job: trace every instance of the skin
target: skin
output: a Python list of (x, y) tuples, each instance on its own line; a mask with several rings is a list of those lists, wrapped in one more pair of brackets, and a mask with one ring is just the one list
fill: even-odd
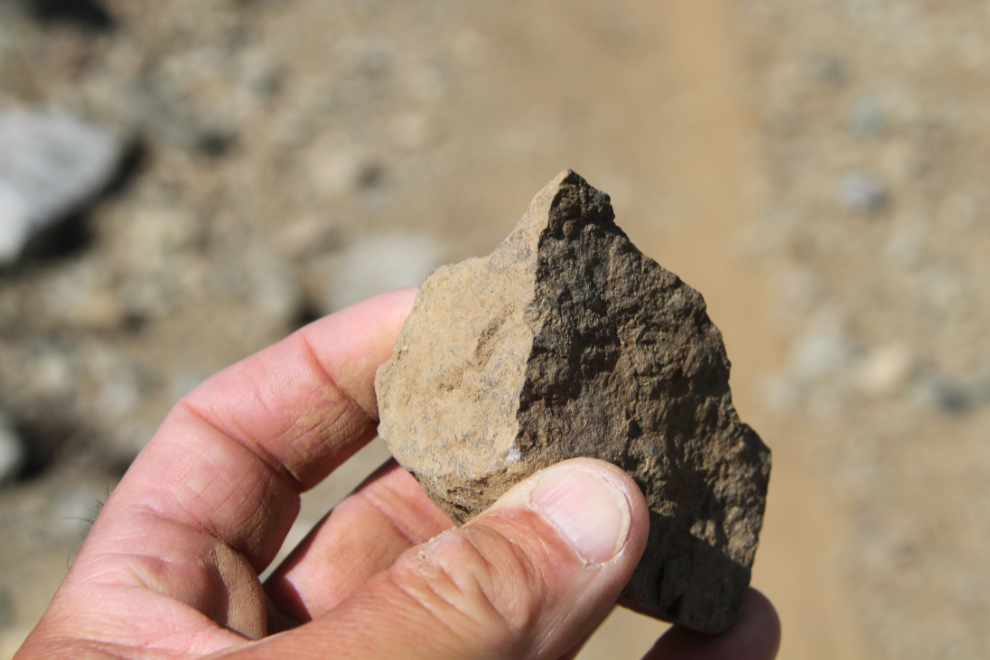
[[(316, 485), (375, 435), (377, 413), (373, 382), (375, 369), (390, 356), (394, 341), (412, 305), (415, 290), (401, 290), (369, 300), (313, 323), (279, 343), (213, 376), (177, 404), (108, 500), (50, 606), (15, 658), (403, 658), (572, 658), (613, 607), (644, 548), (649, 525), (645, 501), (634, 483), (616, 467), (586, 458), (565, 462), (518, 484), (485, 513), (459, 529), (432, 504), (405, 470), (389, 461), (324, 518), (264, 585), (257, 577), (273, 559), (298, 512), (300, 493)], [(777, 615), (765, 597), (750, 589), (737, 625), (717, 638), (673, 627), (657, 643), (646, 658), (765, 660), (776, 656), (780, 632)]]

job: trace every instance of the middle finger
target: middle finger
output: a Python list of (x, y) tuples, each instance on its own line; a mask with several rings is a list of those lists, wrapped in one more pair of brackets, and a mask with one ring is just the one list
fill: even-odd
[(448, 516), (438, 509), (420, 488), (414, 478), (391, 459), (331, 511), (293, 551), (266, 582), (265, 588), (276, 609), (302, 622), (309, 621), (331, 610), (353, 593), (372, 576), (390, 567), (405, 550), (426, 541), (454, 525)]

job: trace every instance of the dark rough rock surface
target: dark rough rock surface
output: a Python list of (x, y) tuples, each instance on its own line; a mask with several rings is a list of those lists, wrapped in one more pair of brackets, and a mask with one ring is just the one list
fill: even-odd
[(564, 171), (538, 194), (515, 230), (490, 256), (438, 269), (425, 283), (397, 342), (394, 357), (379, 369), (376, 381), (381, 417), (380, 433), (400, 463), (412, 473), (435, 503), (461, 524), (481, 512), (517, 481), (558, 461), (580, 456), (600, 457), (626, 470), (644, 491), (652, 512), (648, 549), (623, 593), (629, 607), (709, 634), (724, 631), (735, 621), (758, 543), (770, 470), (770, 452), (753, 430), (739, 420), (731, 401), (728, 361), (719, 330), (710, 322), (702, 296), (640, 252), (615, 224), (609, 198), (571, 171)]

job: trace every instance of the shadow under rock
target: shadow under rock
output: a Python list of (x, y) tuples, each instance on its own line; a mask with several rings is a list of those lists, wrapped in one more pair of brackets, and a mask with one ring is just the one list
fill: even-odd
[(26, 456), (14, 479), (15, 482), (22, 482), (31, 480), (44, 474), (56, 461), (69, 439), (77, 432), (62, 420), (49, 420), (33, 419), (15, 421), (13, 425), (17, 435), (23, 439)]
[(58, 23), (69, 24), (89, 30), (100, 32), (112, 31), (117, 25), (116, 19), (96, 0), (21, 0), (20, 4), (24, 6), (32, 17), (43, 23)]
[(92, 245), (94, 236), (87, 214), (83, 212), (74, 214), (41, 230), (30, 239), (23, 249), (16, 265), (22, 265), (66, 258), (83, 252)]

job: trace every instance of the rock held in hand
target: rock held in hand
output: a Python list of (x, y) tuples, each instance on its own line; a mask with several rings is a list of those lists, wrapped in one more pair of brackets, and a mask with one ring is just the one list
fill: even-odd
[(422, 286), (390, 360), (379, 369), (376, 380), (381, 420), (379, 432), (399, 462), (414, 475), (431, 499), (460, 524), (484, 510), (515, 483), (558, 461), (581, 456), (604, 459), (624, 469), (635, 479), (649, 502), (651, 526), (647, 549), (624, 593), (626, 604), (644, 613), (707, 633), (721, 633), (735, 621), (758, 543), (770, 470), (770, 452), (752, 429), (740, 421), (731, 402), (728, 361), (719, 330), (710, 321), (701, 295), (640, 252), (616, 225), (609, 198), (572, 171), (562, 172), (538, 194), (515, 230), (490, 256), (437, 269)]

